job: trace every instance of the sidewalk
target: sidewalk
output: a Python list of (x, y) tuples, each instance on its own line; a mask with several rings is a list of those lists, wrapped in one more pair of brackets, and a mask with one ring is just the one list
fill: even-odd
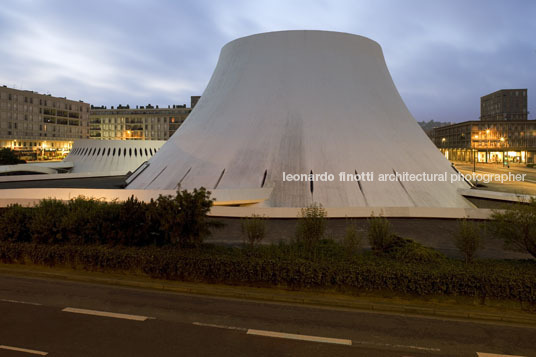
[(89, 272), (63, 268), (50, 268), (39, 266), (11, 264), (0, 264), (0, 274), (28, 277), (55, 279), (97, 284), (104, 284), (127, 287), (159, 290), (180, 293), (204, 295), (216, 297), (245, 299), (278, 303), (302, 304), (330, 308), (343, 308), (382, 313), (427, 316), (432, 318), (466, 320), (502, 324), (530, 326), (536, 328), (536, 313), (522, 311), (518, 302), (498, 302), (492, 306), (482, 305), (470, 298), (454, 297), (415, 298), (411, 297), (388, 296), (380, 293), (363, 295), (348, 295), (333, 291), (323, 291), (305, 290), (293, 291), (280, 288), (264, 288), (159, 280), (140, 275), (113, 273)]

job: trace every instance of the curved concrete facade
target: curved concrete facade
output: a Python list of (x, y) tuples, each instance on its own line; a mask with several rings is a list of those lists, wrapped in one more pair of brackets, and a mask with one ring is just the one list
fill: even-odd
[(161, 148), (165, 141), (120, 140), (98, 140), (84, 139), (75, 141), (72, 149), (69, 154), (64, 160), (64, 162), (73, 162), (73, 168), (70, 173), (102, 173), (125, 174), (138, 168), (143, 162), (147, 161)]
[[(316, 31), (285, 31), (260, 34), (238, 39), (224, 46), (214, 73), (199, 102), (186, 121), (151, 160), (149, 166), (127, 187), (134, 189), (175, 189), (179, 182), (183, 188), (205, 187), (209, 189), (231, 189), (273, 188), (270, 198), (261, 205), (276, 207), (302, 207), (316, 201), (328, 207), (472, 207), (456, 190), (470, 187), (464, 182), (422, 182), (378, 181), (378, 174), (407, 173), (448, 174), (455, 173), (448, 162), (421, 129), (404, 104), (391, 78), (379, 44), (364, 37), (343, 33)], [(329, 182), (283, 182), (283, 174), (311, 174), (333, 173), (336, 180)], [(365, 172), (375, 173), (375, 181), (343, 182), (337, 177), (340, 172), (349, 174)]]

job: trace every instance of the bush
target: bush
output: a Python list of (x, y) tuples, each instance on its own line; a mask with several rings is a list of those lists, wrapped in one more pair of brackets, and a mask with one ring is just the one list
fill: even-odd
[(259, 215), (254, 214), (250, 217), (244, 218), (242, 222), (242, 232), (245, 236), (246, 241), (250, 247), (253, 247), (264, 239), (265, 235), (266, 228), (265, 219)]
[(394, 242), (394, 236), (392, 232), (390, 223), (386, 218), (381, 216), (377, 217), (374, 216), (368, 219), (368, 237), (371, 248), (374, 252), (379, 253), (386, 253)]
[(474, 222), (464, 219), (459, 221), (459, 227), (454, 237), (456, 247), (464, 257), (466, 263), (472, 263), (473, 260), (478, 249), (482, 248), (482, 240), (481, 236), (480, 227)]
[[(323, 288), (354, 292), (383, 291), (423, 296), (428, 295), (463, 296), (482, 298), (505, 299), (532, 304), (536, 304), (536, 264), (532, 261), (483, 261), (468, 265), (456, 260), (445, 260), (429, 263), (407, 263), (388, 257), (363, 254), (349, 260), (337, 255), (327, 256), (325, 260), (310, 261), (288, 255), (288, 246), (259, 246), (256, 255), (246, 254), (240, 249), (225, 247), (212, 247), (206, 246), (201, 249), (176, 249), (172, 247), (160, 248), (155, 247), (137, 248), (96, 246), (47, 245), (41, 244), (0, 242), (0, 263), (31, 263), (50, 266), (64, 266), (97, 271), (121, 271), (142, 272), (153, 278), (260, 286), (285, 286), (291, 288)], [(337, 250), (333, 243), (326, 242), (326, 248)]]
[(207, 215), (213, 203), (210, 197), (210, 192), (203, 188), (195, 189), (191, 192), (179, 189), (175, 197), (169, 196), (160, 196), (152, 206), (156, 212), (152, 212), (153, 218), (156, 213), (160, 224), (159, 228), (161, 233), (165, 237), (164, 242), (182, 247), (186, 247), (199, 246), (205, 237), (211, 234), (210, 227), (218, 226), (218, 223), (207, 221)]
[(207, 220), (207, 215), (212, 204), (207, 191), (202, 188), (193, 192), (178, 191), (176, 196), (161, 196), (155, 201), (144, 203), (133, 197), (124, 202), (108, 202), (82, 197), (78, 197), (67, 202), (51, 199), (44, 199), (32, 208), (25, 208), (18, 205), (7, 207), (0, 216), (0, 241), (24, 242), (29, 241), (46, 244), (67, 244), (85, 245), (98, 244), (136, 246), (159, 245), (176, 245), (181, 247), (198, 246), (210, 232), (210, 228), (220, 226), (217, 222)]
[(447, 260), (444, 255), (432, 248), (426, 247), (421, 244), (410, 239), (393, 236), (389, 248), (385, 251), (389, 257), (396, 260), (396, 261), (408, 263), (439, 263)]
[(323, 208), (321, 204), (313, 203), (305, 208), (301, 208), (299, 219), (297, 224), (295, 237), (297, 242), (303, 244), (305, 251), (311, 253), (318, 244), (324, 237), (326, 226), (326, 221), (327, 211)]
[(520, 203), (510, 208), (503, 211), (494, 211), (491, 216), (492, 220), (490, 223), (491, 228), (498, 238), (503, 239), (506, 249), (523, 252), (527, 252), (536, 258), (536, 199), (532, 198), (528, 203)]
[(31, 240), (29, 227), (32, 217), (32, 208), (24, 207), (18, 204), (14, 204), (6, 207), (3, 213), (0, 217), (0, 241), (21, 242), (26, 242)]
[(63, 243), (67, 240), (62, 223), (67, 213), (67, 205), (62, 201), (54, 199), (42, 199), (32, 210), (32, 218), (29, 226), (31, 237), (33, 242), (38, 243), (56, 244)]
[(9, 148), (4, 148), (0, 149), (0, 165), (12, 165), (26, 163), (26, 161), (22, 160), (16, 155), (14, 151)]
[(356, 255), (360, 252), (362, 237), (357, 230), (356, 224), (353, 220), (349, 222), (347, 222), (345, 234), (342, 241), (342, 245), (344, 250), (347, 257), (351, 257)]
[(65, 236), (62, 240), (67, 241), (72, 244), (113, 244), (119, 231), (117, 225), (119, 217), (119, 210), (120, 204), (116, 202), (110, 203), (80, 196), (70, 200), (66, 205), (66, 211), (64, 216), (61, 221), (62, 234)]

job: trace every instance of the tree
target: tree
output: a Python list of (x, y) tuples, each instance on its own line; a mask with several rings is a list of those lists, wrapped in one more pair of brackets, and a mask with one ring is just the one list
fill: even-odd
[(395, 237), (392, 231), (391, 226), (388, 220), (384, 217), (380, 215), (379, 217), (372, 216), (368, 221), (368, 231), (367, 233), (370, 245), (372, 250), (377, 253), (386, 253), (393, 244)]
[(326, 221), (327, 211), (323, 208), (321, 204), (313, 203), (307, 207), (301, 209), (299, 218), (296, 229), (296, 238), (297, 242), (303, 244), (306, 252), (312, 254), (313, 251), (318, 244), (324, 237), (326, 226)]
[(0, 165), (13, 165), (17, 164), (26, 163), (26, 161), (22, 160), (19, 159), (16, 155), (14, 151), (9, 148), (4, 148), (0, 149)]
[(157, 216), (160, 223), (159, 228), (165, 238), (165, 243), (169, 243), (183, 247), (199, 246), (210, 233), (210, 228), (222, 226), (220, 223), (208, 221), (207, 215), (211, 208), (213, 201), (210, 197), (210, 192), (202, 187), (193, 191), (181, 190), (179, 188), (175, 197), (169, 196), (160, 196), (156, 201), (152, 201), (150, 205), (155, 210), (149, 214)]
[(536, 258), (536, 199), (531, 198), (529, 202), (519, 203), (510, 208), (503, 211), (494, 211), (492, 214), (491, 228), (498, 238), (502, 238), (506, 249), (523, 252), (527, 252)]
[(257, 243), (260, 243), (264, 239), (266, 230), (265, 221), (264, 217), (255, 214), (242, 220), (242, 233), (246, 236), (246, 241), (252, 249)]
[(471, 263), (475, 256), (477, 250), (482, 247), (481, 233), (479, 228), (474, 222), (464, 219), (459, 222), (459, 228), (455, 235), (455, 242), (457, 249), (463, 254), (466, 263)]

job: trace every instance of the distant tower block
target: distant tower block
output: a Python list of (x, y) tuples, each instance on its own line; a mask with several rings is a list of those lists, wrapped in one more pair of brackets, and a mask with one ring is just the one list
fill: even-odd
[[(215, 71), (199, 102), (186, 121), (150, 161), (149, 166), (127, 187), (135, 189), (175, 189), (179, 181), (182, 188), (191, 189), (202, 186), (208, 188), (245, 190), (273, 187), (270, 197), (261, 205), (276, 207), (302, 207), (314, 202), (330, 207), (472, 207), (470, 203), (457, 192), (457, 188), (469, 188), (465, 182), (450, 182), (450, 175), (455, 173), (450, 164), (421, 129), (404, 104), (390, 76), (380, 46), (369, 38), (343, 33), (316, 31), (286, 31), (259, 34), (234, 40), (223, 47)], [(405, 174), (447, 175), (447, 181), (424, 181), (394, 180), (380, 181), (380, 174)], [(283, 174), (320, 174), (325, 172), (334, 174), (334, 181), (296, 182), (283, 181)], [(374, 173), (374, 180), (339, 181), (339, 172), (351, 174), (366, 172)]]

